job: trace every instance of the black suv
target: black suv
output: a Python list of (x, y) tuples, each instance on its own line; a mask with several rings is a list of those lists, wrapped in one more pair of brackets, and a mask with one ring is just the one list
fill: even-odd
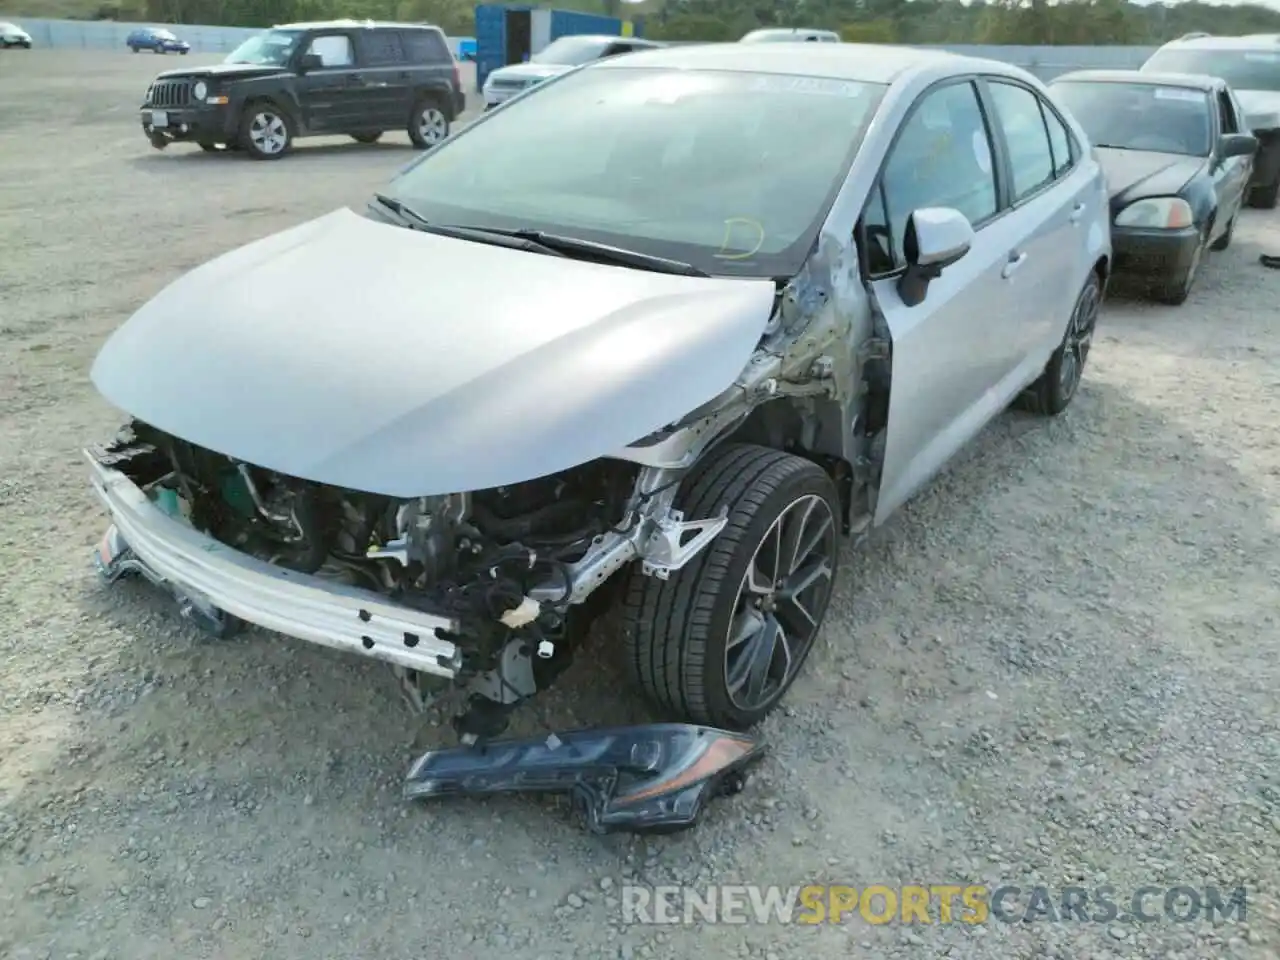
[(142, 128), (154, 147), (162, 149), (172, 142), (195, 142), (208, 152), (224, 147), (243, 151), (255, 159), (276, 159), (287, 153), (296, 137), (345, 134), (363, 143), (372, 143), (388, 130), (406, 130), (414, 145), (426, 149), (447, 137), (451, 121), (465, 109), (465, 98), (457, 68), (443, 32), (435, 26), (347, 21), (280, 25), (248, 39), (219, 65), (162, 72), (148, 88), (141, 110)]

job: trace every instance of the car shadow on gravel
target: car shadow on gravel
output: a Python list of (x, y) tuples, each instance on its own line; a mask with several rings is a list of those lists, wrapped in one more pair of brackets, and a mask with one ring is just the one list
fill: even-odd
[[(835, 778), (865, 812), (869, 831), (901, 818), (901, 786), (882, 753), (934, 713), (971, 718), (1004, 708), (987, 691), (1053, 678), (1081, 624), (1123, 609), (1130, 620), (1153, 616), (1164, 602), (1164, 585), (1125, 581), (1124, 572), (1146, 556), (1180, 550), (1177, 537), (1276, 539), (1260, 525), (1238, 527), (1194, 508), (1196, 481), (1215, 475), (1231, 490), (1242, 515), (1265, 515), (1233, 468), (1149, 409), (1108, 384), (1088, 381), (1068, 414), (1052, 421), (1008, 413), (976, 440), (971, 453), (856, 550), (845, 550), (837, 595), (816, 651), (781, 716), (766, 725), (786, 763), (815, 774), (806, 804), (828, 805), (821, 785), (837, 770), (858, 770), (856, 782)], [(203, 641), (152, 588), (133, 583), (107, 588), (85, 583), (83, 613), (121, 638), (114, 655), (100, 660), (81, 715), (85, 738), (101, 740), (95, 769), (100, 786), (127, 792), (159, 750), (172, 766), (166, 775), (254, 793), (262, 804), (303, 804), (306, 797), (322, 797), (330, 817), (388, 816), (400, 806), (395, 787), (416, 750), (454, 742), (439, 709), (417, 718), (403, 705), (389, 668), (255, 630), (230, 641)], [(512, 733), (649, 719), (652, 714), (624, 684), (618, 668), (616, 628), (606, 618), (557, 687), (517, 714)], [(406, 815), (484, 832), (487, 824), (466, 803), (439, 805)], [(1062, 551), (1054, 532), (1090, 545), (1082, 556)], [(1113, 504), (1104, 486), (1130, 485), (1123, 506)], [(526, 801), (494, 801), (491, 809), (515, 815)], [(1156, 487), (1149, 475), (1152, 462), (1164, 465)], [(1144, 642), (1161, 645), (1160, 635), (1143, 629)], [(1218, 576), (1245, 574), (1229, 563)], [(1168, 647), (1168, 663), (1187, 652)]]

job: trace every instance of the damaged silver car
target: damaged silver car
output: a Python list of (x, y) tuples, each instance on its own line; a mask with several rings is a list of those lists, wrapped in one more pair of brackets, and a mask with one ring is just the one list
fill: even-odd
[(1010, 402), (1053, 416), (1073, 399), (1087, 357), (1111, 258), (1105, 183), (1083, 133), (1035, 78), (1012, 66), (937, 52), (867, 46), (776, 45), (675, 48), (589, 64), (497, 109), (407, 167), (359, 216), (345, 208), (226, 254), (173, 282), (110, 337), (91, 371), (100, 394), (131, 418), (115, 442), (86, 451), (94, 486), (112, 517), (97, 558), (108, 579), (136, 573), (172, 592), (182, 612), (217, 633), (245, 623), (395, 665), (418, 685), (453, 680), (470, 694), (456, 726), (466, 739), (496, 736), (511, 708), (553, 680), (596, 613), (621, 608), (617, 653), (635, 684), (669, 717), (741, 731), (779, 704), (811, 650), (831, 597), (842, 539), (882, 522)]

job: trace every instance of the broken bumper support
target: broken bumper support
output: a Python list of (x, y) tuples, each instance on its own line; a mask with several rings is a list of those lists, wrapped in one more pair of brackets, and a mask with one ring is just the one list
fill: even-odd
[(462, 660), (459, 648), (438, 634), (459, 632), (454, 620), (394, 604), (371, 592), (274, 566), (230, 548), (162, 511), (123, 473), (99, 462), (91, 451), (86, 451), (94, 489), (113, 520), (94, 557), (99, 571), (109, 582), (126, 574), (137, 574), (172, 593), (182, 614), (217, 630), (230, 616), (299, 639), (438, 676), (455, 678)]
[(671, 832), (692, 827), (713, 798), (742, 790), (747, 770), (763, 755), (764, 744), (749, 736), (691, 724), (662, 723), (626, 727), (590, 729), (520, 740), (497, 740), (478, 747), (462, 747), (426, 752), (411, 768), (403, 790), (407, 799), (520, 792), (567, 793), (591, 832)]

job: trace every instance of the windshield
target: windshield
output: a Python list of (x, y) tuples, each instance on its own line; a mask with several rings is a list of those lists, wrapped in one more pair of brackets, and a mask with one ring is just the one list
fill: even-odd
[(251, 37), (229, 54), (223, 62), (230, 63), (275, 66), (283, 66), (288, 63), (302, 35), (299, 31), (271, 30)]
[(158, 30), (153, 33), (154, 38), (161, 39), (172, 40), (176, 39), (175, 35), (171, 32), (166, 30)]
[(1207, 93), (1191, 88), (1132, 83), (1066, 81), (1052, 85), (1055, 94), (1078, 120), (1094, 146), (1201, 156), (1208, 156), (1211, 140), (1211, 116)]
[(599, 58), (611, 41), (605, 41), (598, 38), (590, 38), (575, 36), (567, 36), (554, 41), (541, 51), (530, 58), (531, 62), (547, 64), (576, 66)]
[(534, 96), (521, 98), (443, 144), (401, 174), (386, 192), (432, 223), (546, 231), (582, 238), (689, 263), (710, 274), (771, 277), (790, 276), (800, 269), (885, 89), (884, 85), (796, 76), (612, 67), (588, 68), (550, 82)]
[(1280, 51), (1251, 51), (1236, 49), (1172, 48), (1156, 52), (1143, 66), (1142, 70), (1148, 72), (1171, 72), (1204, 74), (1221, 78), (1237, 90), (1280, 91)]

